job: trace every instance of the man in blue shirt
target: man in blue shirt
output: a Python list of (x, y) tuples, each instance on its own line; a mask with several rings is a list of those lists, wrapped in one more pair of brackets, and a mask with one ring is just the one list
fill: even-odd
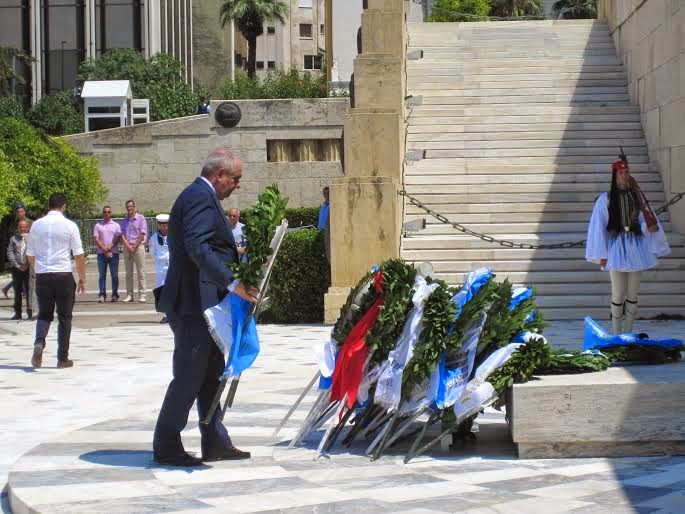
[(324, 201), (320, 209), (317, 228), (320, 229), (325, 229), (329, 212), (329, 186), (324, 186), (322, 194), (323, 192)]

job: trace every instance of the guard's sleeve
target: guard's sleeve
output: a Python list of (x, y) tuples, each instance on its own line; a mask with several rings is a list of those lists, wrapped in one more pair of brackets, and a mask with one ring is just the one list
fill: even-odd
[(639, 218), (642, 232), (646, 239), (649, 251), (658, 257), (662, 257), (670, 255), (671, 251), (666, 235), (660, 221), (657, 219), (657, 223), (658, 231), (653, 233), (649, 231), (643, 214), (640, 211)]
[(608, 232), (607, 228), (608, 218), (608, 197), (607, 193), (603, 193), (598, 198), (595, 203), (589, 224), (587, 238), (585, 257), (587, 261), (599, 264), (601, 260), (608, 258)]

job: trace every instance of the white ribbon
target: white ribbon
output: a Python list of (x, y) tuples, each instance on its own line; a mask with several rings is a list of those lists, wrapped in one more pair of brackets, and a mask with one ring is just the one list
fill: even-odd
[(438, 287), (437, 283), (428, 285), (423, 277), (417, 275), (414, 286), (414, 293), (412, 300), (414, 306), (409, 313), (401, 334), (394, 349), (389, 353), (388, 357), (380, 366), (374, 399), (376, 404), (383, 406), (394, 411), (400, 403), (403, 371), (412, 357), (415, 346), (423, 330), (422, 321), (426, 302), (430, 296)]

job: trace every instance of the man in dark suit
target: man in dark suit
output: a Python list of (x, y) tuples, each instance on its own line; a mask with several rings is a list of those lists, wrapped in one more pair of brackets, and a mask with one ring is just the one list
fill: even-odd
[(250, 458), (250, 454), (234, 448), (226, 429), (219, 419), (220, 413), (218, 408), (209, 424), (200, 424), (202, 460), (186, 453), (179, 435), (186, 425), (190, 409), (196, 399), (200, 419), (204, 419), (214, 398), (225, 363), (222, 354), (210, 336), (203, 314), (204, 310), (219, 303), (230, 289), (247, 301), (256, 301), (257, 290), (246, 291), (240, 282), (234, 281), (227, 264), (238, 262), (238, 251), (220, 201), (228, 197), (239, 185), (242, 174), (242, 162), (226, 148), (219, 148), (211, 153), (204, 164), (201, 175), (179, 195), (170, 213), (168, 238), (170, 261), (166, 282), (159, 301), (158, 310), (166, 315), (174, 335), (173, 378), (168, 387), (158, 418), (153, 441), (154, 459), (159, 463), (180, 466), (196, 466), (206, 461)]

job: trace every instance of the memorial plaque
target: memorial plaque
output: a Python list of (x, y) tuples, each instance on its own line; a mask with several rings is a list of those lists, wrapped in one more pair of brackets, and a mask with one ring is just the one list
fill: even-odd
[(215, 117), (217, 123), (223, 127), (230, 128), (237, 126), (241, 119), (241, 111), (239, 106), (233, 102), (222, 102), (216, 110)]

